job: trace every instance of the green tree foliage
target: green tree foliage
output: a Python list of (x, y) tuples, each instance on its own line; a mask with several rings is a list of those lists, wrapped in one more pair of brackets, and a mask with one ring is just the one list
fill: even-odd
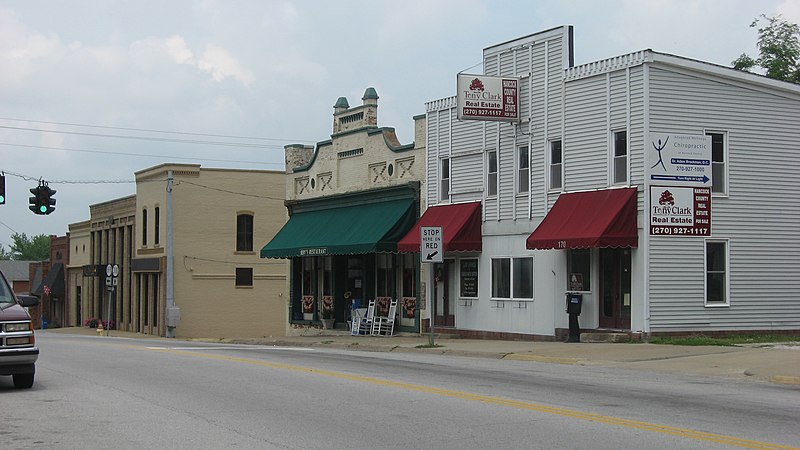
[(40, 261), (49, 259), (50, 255), (50, 237), (45, 234), (29, 237), (24, 234), (14, 233), (11, 237), (13, 243), (10, 247), (10, 251), (8, 252), (1, 248), (2, 254), (9, 255), (11, 260), (26, 261)]
[(763, 14), (749, 25), (753, 28), (758, 27), (761, 20), (767, 23), (758, 29), (758, 39), (757, 44), (759, 51), (759, 55), (756, 59), (744, 54), (732, 62), (734, 69), (747, 71), (756, 66), (765, 69), (767, 77), (796, 83), (800, 83), (800, 28), (798, 24), (787, 22), (779, 15), (770, 18)]

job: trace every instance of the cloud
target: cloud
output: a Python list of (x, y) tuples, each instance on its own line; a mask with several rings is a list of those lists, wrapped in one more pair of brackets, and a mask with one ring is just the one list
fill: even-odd
[(232, 77), (238, 80), (246, 86), (250, 86), (255, 79), (253, 72), (243, 66), (223, 48), (213, 45), (209, 45), (206, 49), (202, 56), (197, 62), (197, 67), (201, 70), (210, 73), (215, 81), (222, 81), (228, 77)]
[(194, 53), (188, 46), (185, 39), (179, 35), (174, 35), (167, 38), (149, 37), (145, 39), (133, 42), (130, 47), (131, 59), (139, 68), (145, 71), (150, 71), (160, 64), (167, 62), (171, 64), (186, 65), (194, 67), (203, 72), (210, 74), (214, 81), (221, 82), (230, 77), (237, 80), (246, 86), (251, 85), (255, 79), (253, 72), (244, 66), (225, 49), (217, 45), (209, 44), (199, 58), (194, 57)]

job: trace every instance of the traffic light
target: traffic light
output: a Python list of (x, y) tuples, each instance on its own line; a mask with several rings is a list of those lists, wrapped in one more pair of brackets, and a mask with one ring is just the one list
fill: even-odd
[(41, 202), (40, 211), (42, 211), (42, 214), (47, 215), (51, 214), (55, 209), (56, 200), (52, 197), (55, 195), (56, 191), (50, 188), (45, 184), (40, 191), (41, 197)]
[(30, 205), (29, 208), (32, 212), (38, 215), (47, 215), (53, 212), (55, 208), (56, 201), (53, 197), (56, 191), (51, 189), (45, 184), (41, 184), (38, 186), (29, 190), (33, 196), (29, 198)]
[(0, 205), (1, 205), (5, 204), (6, 200), (5, 187), (5, 177), (4, 175), (0, 175)]
[(30, 204), (29, 208), (32, 212), (36, 214), (40, 214), (38, 204), (39, 206), (39, 201), (41, 186), (38, 186), (29, 190), (33, 196), (28, 198)]

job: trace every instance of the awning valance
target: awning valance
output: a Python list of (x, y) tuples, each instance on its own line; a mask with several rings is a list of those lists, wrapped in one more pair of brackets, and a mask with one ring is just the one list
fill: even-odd
[(303, 256), (356, 254), (397, 251), (397, 243), (413, 224), (417, 217), (414, 199), (397, 199), (389, 201), (356, 204), (298, 212), (294, 213), (286, 224), (260, 252), (261, 258), (287, 258)]
[(637, 188), (623, 188), (561, 194), (553, 206), (538, 227), (526, 240), (526, 248), (531, 249), (560, 249), (606, 247), (638, 247), (637, 220)]
[(469, 251), (480, 252), (482, 248), (481, 221), (481, 202), (433, 206), (428, 208), (420, 219), (398, 244), (398, 252), (420, 252), (420, 227), (441, 226), (443, 230), (443, 246), (445, 252), (460, 251)]

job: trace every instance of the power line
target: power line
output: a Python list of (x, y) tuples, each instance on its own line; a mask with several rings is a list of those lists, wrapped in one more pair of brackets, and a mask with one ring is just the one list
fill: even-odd
[(277, 145), (242, 143), (218, 141), (166, 138), (140, 136), (104, 134), (41, 129), (24, 127), (16, 127), (0, 125), (0, 129), (5, 129), (23, 131), (33, 131), (42, 133), (46, 133), (109, 138), (137, 140), (156, 142), (163, 142), (188, 144), (211, 145), (233, 147), (275, 149), (283, 149), (283, 146)]
[(40, 123), (44, 124), (72, 126), (105, 129), (131, 131), (157, 133), (196, 136), (228, 138), (258, 140), (276, 141), (291, 142), (314, 142), (314, 140), (308, 139), (289, 139), (232, 135), (190, 132), (170, 131), (153, 129), (124, 127), (119, 127), (63, 122), (47, 121), (24, 119), (0, 117), (0, 120), (11, 120), (21, 122)]
[(246, 193), (227, 190), (204, 185), (199, 184), (191, 182), (186, 180), (181, 179), (176, 181), (176, 185), (185, 183), (191, 185), (208, 189), (220, 192), (244, 196), (258, 198), (273, 200), (280, 200), (284, 202), (285, 198), (280, 198), (255, 194)]
[[(142, 154), (123, 152), (104, 151), (83, 149), (43, 146), (0, 142), (0, 145), (9, 146), (14, 146), (18, 147), (75, 152), (124, 156), (159, 158), (164, 159), (165, 155), (146, 154)], [(234, 160), (222, 159), (187, 157), (170, 156), (167, 158), (174, 160), (202, 161), (213, 162), (221, 162), (265, 165), (282, 166), (282, 163), (274, 163), (259, 161), (252, 161)]]

